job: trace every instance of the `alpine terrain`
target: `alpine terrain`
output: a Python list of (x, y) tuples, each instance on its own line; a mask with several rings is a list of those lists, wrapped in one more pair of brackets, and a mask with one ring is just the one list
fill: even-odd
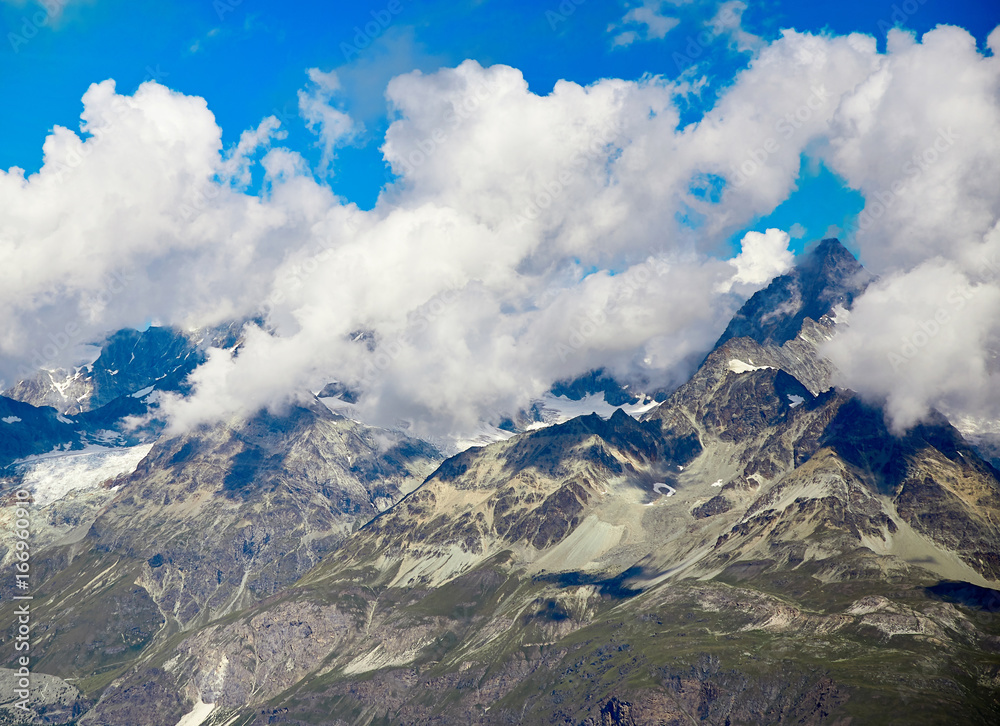
[[(821, 352), (873, 278), (837, 240), (827, 238), (746, 302), (689, 380), (677, 389), (644, 395), (621, 386), (603, 371), (554, 385), (551, 400), (600, 401), (594, 412), (565, 419), (539, 405), (511, 416), (488, 442), (445, 458), (442, 446), (352, 420), (352, 393), (334, 385), (289, 407), (171, 437), (155, 424), (134, 425), (164, 391), (186, 394), (186, 376), (204, 357), (205, 346), (239, 347), (241, 325), (193, 334), (162, 327), (116, 333), (87, 369), (38, 373), (0, 397), (0, 455), (4, 469), (0, 537), (4, 565), (14, 561), (15, 490), (32, 492), (32, 711), (0, 703), (0, 723), (154, 726), (565, 724), (575, 726), (794, 724), (994, 724), (1000, 721), (1000, 473), (991, 439), (964, 435), (940, 412), (899, 436), (887, 426), (881, 405), (837, 386), (837, 372)], [(10, 578), (0, 585), (0, 623), (17, 623)], [(0, 662), (15, 662), (16, 625), (3, 630)], [(17, 680), (14, 670), (1, 670), (0, 684)]]

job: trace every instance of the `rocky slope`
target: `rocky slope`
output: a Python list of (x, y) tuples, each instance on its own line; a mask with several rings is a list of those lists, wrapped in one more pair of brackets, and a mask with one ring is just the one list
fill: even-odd
[[(85, 692), (99, 691), (145, 651), (181, 633), (246, 608), (292, 584), (357, 528), (417, 486), (441, 459), (434, 448), (396, 433), (373, 429), (335, 415), (317, 401), (305, 402), (280, 415), (262, 413), (250, 419), (156, 442), (137, 466), (87, 490), (73, 491), (52, 502), (40, 501), (27, 473), (20, 484), (32, 491), (38, 505), (32, 516), (34, 604), (36, 669), (80, 684)], [(11, 618), (10, 582), (2, 583), (0, 611)], [(5, 634), (1, 647), (5, 659), (13, 655), (11, 634)]]

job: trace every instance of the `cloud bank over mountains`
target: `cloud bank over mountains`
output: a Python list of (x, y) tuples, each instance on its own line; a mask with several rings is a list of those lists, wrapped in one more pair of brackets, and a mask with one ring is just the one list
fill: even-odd
[[(604, 80), (587, 87), (561, 80), (548, 95), (533, 94), (518, 69), (466, 62), (455, 68), (396, 76), (385, 90), (392, 117), (381, 151), (396, 177), (369, 212), (333, 194), (296, 151), (285, 148), (279, 122), (267, 118), (229, 150), (206, 102), (148, 82), (132, 96), (117, 95), (113, 80), (95, 84), (84, 94), (81, 132), (56, 127), (45, 142), (42, 170), (26, 178), (17, 167), (0, 173), (0, 307), (7, 322), (0, 343), (0, 375), (8, 386), (29, 368), (78, 364), (82, 346), (117, 328), (156, 322), (194, 327), (263, 314), (265, 330), (251, 326), (238, 355), (218, 350), (194, 375), (196, 395), (162, 402), (176, 430), (274, 405), (336, 379), (362, 391), (361, 412), (375, 423), (413, 422), (417, 433), (451, 432), (516, 408), (561, 379), (601, 366), (626, 377), (659, 385), (680, 381), (745, 298), (792, 264), (786, 231), (749, 233), (732, 261), (728, 238), (778, 206), (795, 190), (803, 157), (821, 160), (867, 200), (853, 237), (863, 262), (882, 278), (858, 303), (847, 328), (827, 350), (844, 373), (841, 384), (886, 400), (896, 425), (909, 426), (935, 405), (966, 416), (995, 413), (1000, 300), (1000, 30), (992, 32), (985, 55), (963, 29), (941, 26), (919, 40), (901, 31), (892, 31), (884, 54), (868, 36), (817, 36), (790, 31), (756, 49), (752, 61), (701, 120), (681, 127), (681, 109), (705, 79)], [(337, 148), (358, 126), (336, 102), (337, 75), (312, 68), (299, 105), (335, 175)], [(249, 188), (256, 164), (264, 178), (259, 190)]]

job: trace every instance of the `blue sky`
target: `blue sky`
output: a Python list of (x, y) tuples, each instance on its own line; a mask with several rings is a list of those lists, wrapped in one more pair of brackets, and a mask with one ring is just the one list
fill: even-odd
[[(409, 0), (341, 3), (281, 3), (264, 0), (184, 0), (157, 4), (120, 0), (68, 0), (56, 19), (36, 2), (0, 2), (0, 18), (7, 38), (0, 46), (0, 93), (8, 102), (0, 121), (0, 167), (19, 166), (33, 173), (41, 164), (41, 143), (55, 124), (78, 128), (81, 96), (90, 83), (115, 78), (120, 93), (129, 93), (150, 77), (176, 90), (206, 98), (229, 144), (267, 115), (277, 115), (290, 135), (286, 143), (317, 164), (321, 153), (297, 112), (297, 91), (306, 84), (306, 69), (337, 70), (344, 88), (336, 103), (365, 124), (365, 134), (341, 150), (326, 180), (337, 193), (365, 208), (372, 206), (389, 173), (378, 149), (388, 122), (383, 94), (386, 81), (395, 74), (417, 69), (427, 72), (472, 58), (484, 65), (505, 64), (521, 69), (533, 92), (546, 95), (559, 78), (587, 84), (606, 77), (637, 79), (648, 73), (671, 79), (692, 68), (707, 75), (711, 84), (685, 114), (684, 122), (696, 120), (750, 58), (720, 38), (699, 42), (717, 4), (693, 2), (663, 8), (681, 20), (661, 38), (642, 39), (645, 27), (621, 22), (630, 7), (622, 2), (518, 2)], [(855, 31), (874, 35), (884, 47), (886, 28), (897, 24), (922, 33), (940, 24), (957, 24), (972, 32), (981, 47), (1000, 16), (995, 3), (967, 0), (897, 3), (849, 0), (834, 2), (751, 2), (743, 17), (743, 28), (768, 40), (783, 28), (840, 34)], [(797, 193), (754, 227), (804, 225), (801, 241), (822, 235), (829, 225), (842, 225), (863, 208), (862, 197), (844, 188), (829, 171), (805, 162)], [(631, 30), (639, 36), (626, 47), (613, 42), (618, 34)]]

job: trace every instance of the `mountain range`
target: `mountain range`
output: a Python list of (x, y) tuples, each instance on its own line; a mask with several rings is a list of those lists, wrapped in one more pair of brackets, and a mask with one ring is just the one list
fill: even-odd
[[(4, 566), (12, 562), (14, 488), (27, 487), (33, 494), (33, 717), (25, 719), (10, 703), (0, 703), (0, 723), (214, 726), (273, 724), (564, 724), (578, 726), (641, 726), (656, 724), (995, 724), (1000, 718), (1000, 473), (990, 439), (966, 437), (939, 412), (900, 436), (888, 429), (881, 405), (842, 388), (822, 348), (849, 319), (850, 306), (874, 279), (837, 240), (827, 239), (746, 302), (689, 380), (674, 391), (635, 393), (602, 370), (554, 386), (553, 395), (578, 401), (598, 392), (617, 411), (551, 423), (539, 412), (510, 416), (504, 438), (448, 456), (433, 444), (353, 420), (323, 401), (354, 396), (336, 384), (294, 405), (172, 437), (155, 425), (130, 430), (122, 419), (144, 413), (155, 389), (186, 394), (186, 378), (209, 346), (238, 347), (241, 324), (193, 334), (164, 328), (117, 333), (88, 368), (22, 380), (0, 399), (3, 482), (0, 545)], [(0, 623), (15, 622), (12, 583), (0, 584)], [(13, 628), (0, 641), (3, 663), (15, 659)]]

